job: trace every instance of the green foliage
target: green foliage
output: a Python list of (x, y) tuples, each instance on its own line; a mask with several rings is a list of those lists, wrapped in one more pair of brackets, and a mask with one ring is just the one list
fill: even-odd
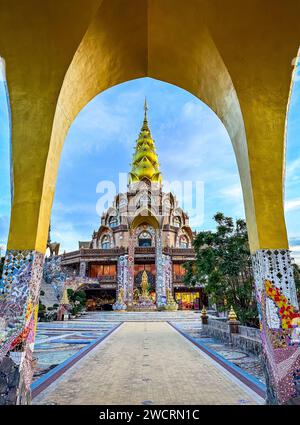
[(39, 305), (38, 318), (43, 321), (45, 319), (46, 309), (45, 305), (41, 303), (41, 299), (39, 302)]
[(4, 261), (5, 261), (5, 257), (0, 257), (0, 279), (1, 279), (3, 271)]
[(293, 270), (294, 274), (294, 277), (296, 289), (298, 300), (300, 303), (300, 268), (298, 264), (294, 263), (292, 263)]
[(196, 282), (197, 282), (195, 274), (195, 270), (194, 263), (190, 261), (187, 262), (183, 264), (183, 268), (185, 269), (185, 273), (183, 277), (183, 281), (185, 285), (189, 287), (191, 286), (195, 286)]
[(68, 290), (67, 288), (67, 294), (70, 301), (71, 299), (71, 298), (74, 294), (74, 290), (69, 288)]
[[(196, 261), (194, 267), (190, 265), (185, 266), (187, 273), (186, 280), (190, 282), (194, 280), (204, 285), (207, 294), (211, 303), (216, 304), (219, 311), (224, 311), (229, 309), (232, 304), (236, 312), (240, 321), (245, 324), (252, 324), (257, 321), (257, 313), (254, 288), (254, 283), (252, 271), (251, 256), (249, 248), (247, 231), (245, 221), (241, 219), (234, 221), (231, 217), (227, 217), (219, 212), (214, 216), (217, 226), (215, 232), (209, 231), (199, 232), (194, 241), (194, 246), (196, 253)], [(191, 271), (193, 271), (193, 277), (191, 277)]]
[(57, 319), (57, 310), (59, 306), (58, 304), (54, 304), (53, 306), (46, 307), (40, 300), (39, 302), (39, 306), (38, 317), (40, 321), (50, 322)]
[(85, 306), (86, 300), (86, 295), (84, 291), (79, 291), (75, 292), (75, 291), (71, 289), (67, 289), (67, 292), (68, 296), (71, 306), (71, 314), (75, 315), (82, 311)]

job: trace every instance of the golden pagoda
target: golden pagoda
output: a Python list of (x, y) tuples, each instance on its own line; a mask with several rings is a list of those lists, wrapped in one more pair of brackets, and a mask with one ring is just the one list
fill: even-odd
[(64, 290), (61, 300), (60, 299), (60, 304), (62, 305), (69, 305), (70, 303), (68, 296), (67, 289)]
[(142, 297), (147, 298), (149, 294), (148, 286), (148, 277), (146, 272), (144, 269), (142, 276), (141, 288), (142, 290)]
[[(198, 309), (203, 303), (208, 304), (203, 288), (197, 285), (193, 288), (185, 287), (183, 263), (187, 261), (195, 262), (195, 252), (193, 248), (194, 233), (190, 226), (188, 214), (184, 211), (173, 193), (163, 191), (162, 177), (154, 140), (151, 135), (147, 116), (148, 108), (145, 100), (143, 116), (137, 139), (134, 143), (132, 163), (129, 170), (127, 191), (116, 194), (112, 202), (101, 216), (100, 225), (93, 233), (90, 241), (79, 241), (79, 251), (66, 253), (60, 257), (61, 270), (69, 276), (68, 283), (75, 291), (79, 288), (86, 293), (87, 310), (96, 310), (97, 306), (118, 311), (145, 311), (187, 309)], [(56, 257), (51, 258), (50, 262), (54, 283), (56, 278)]]
[(162, 181), (162, 177), (159, 168), (158, 158), (156, 152), (155, 142), (152, 138), (148, 123), (147, 112), (148, 109), (146, 100), (145, 98), (144, 111), (144, 118), (142, 127), (137, 140), (132, 162), (131, 167), (131, 171), (129, 174), (129, 184), (134, 183), (147, 179), (152, 182), (161, 183)]
[(232, 304), (228, 315), (228, 320), (231, 321), (235, 321), (237, 320), (237, 316), (234, 310)]

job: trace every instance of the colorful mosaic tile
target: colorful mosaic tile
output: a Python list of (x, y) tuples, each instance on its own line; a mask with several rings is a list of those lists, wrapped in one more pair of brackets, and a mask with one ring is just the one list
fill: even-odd
[[(8, 251), (6, 256), (1, 286), (0, 309), (1, 324), (0, 341), (0, 367), (8, 356), (11, 357), (13, 362), (17, 367), (20, 378), (17, 381), (19, 386), (15, 391), (16, 403), (20, 402), (21, 398), (29, 399), (25, 393), (30, 391), (30, 386), (32, 375), (32, 351), (34, 347), (34, 340), (37, 318), (40, 287), (43, 271), (44, 255), (35, 251)], [(10, 368), (15, 374), (15, 368)], [(6, 396), (2, 394), (2, 398)]]
[(298, 305), (289, 250), (259, 250), (253, 257), (253, 267), (256, 285), (256, 294), (257, 298), (263, 349), (263, 353), (268, 391), (267, 398), (268, 403), (273, 404), (284, 404), (292, 398), (300, 396), (299, 387), (295, 383), (295, 371), (300, 368), (300, 347), (297, 339), (299, 335), (298, 328), (299, 318)]
[(156, 265), (156, 288), (157, 306), (160, 307), (165, 306), (167, 302), (166, 291), (166, 280), (164, 277), (164, 257), (162, 249), (162, 232), (159, 228), (156, 231), (156, 259), (155, 257)]

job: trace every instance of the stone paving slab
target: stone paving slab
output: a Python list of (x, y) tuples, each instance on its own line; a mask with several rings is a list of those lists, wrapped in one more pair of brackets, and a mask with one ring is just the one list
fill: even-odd
[(216, 405), (221, 404), (262, 404), (263, 400), (253, 392), (221, 368), (166, 323), (162, 322), (124, 322), (121, 327), (33, 400), (33, 404), (67, 404), (122, 405), (131, 404), (135, 405), (164, 404), (170, 405), (183, 404), (187, 405), (204, 404)]

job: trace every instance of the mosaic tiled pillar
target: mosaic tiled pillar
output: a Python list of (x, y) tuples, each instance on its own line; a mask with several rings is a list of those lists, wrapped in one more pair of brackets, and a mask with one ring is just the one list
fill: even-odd
[(165, 292), (168, 288), (171, 292), (172, 290), (172, 261), (171, 256), (167, 255), (163, 255), (163, 268), (164, 266), (163, 274), (164, 284)]
[(263, 349), (263, 358), (267, 384), (267, 404), (285, 404), (297, 399), (300, 395), (300, 317), (289, 250), (259, 250), (253, 257), (253, 267), (256, 285), (256, 291)]
[(157, 307), (162, 307), (166, 305), (166, 289), (164, 275), (164, 260), (162, 248), (162, 233), (161, 229), (157, 229), (155, 234), (156, 242), (156, 253), (155, 257), (156, 267), (156, 301)]
[(81, 261), (80, 263), (79, 276), (82, 277), (86, 277), (86, 275), (87, 265), (85, 261)]
[[(127, 306), (126, 303), (127, 299), (127, 295), (128, 273), (128, 255), (123, 255), (125, 256), (119, 256), (118, 260), (117, 269), (117, 286), (116, 301), (113, 306), (113, 310), (126, 310)], [(119, 299), (119, 295), (121, 290), (123, 290), (123, 299)]]
[(134, 259), (135, 251), (136, 239), (136, 235), (134, 231), (130, 232), (128, 250), (128, 275), (127, 290), (126, 295), (127, 305), (129, 305), (130, 306), (133, 302), (134, 280)]
[(44, 254), (29, 250), (27, 251), (8, 251), (6, 255), (1, 283), (0, 296), (0, 404), (26, 404), (30, 403), (30, 386), (33, 374), (33, 351), (39, 303), (39, 297), (41, 281), (43, 272)]
[(128, 274), (128, 255), (119, 256), (117, 268), (118, 266), (118, 293), (121, 288), (123, 289), (124, 293), (124, 298), (125, 302), (127, 300), (126, 296), (127, 292)]

